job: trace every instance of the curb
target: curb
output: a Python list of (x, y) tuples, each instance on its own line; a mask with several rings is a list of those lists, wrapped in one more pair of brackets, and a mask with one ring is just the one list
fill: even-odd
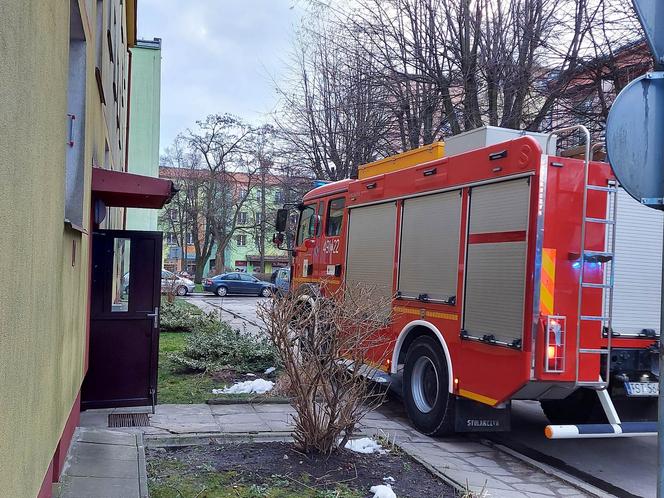
[(290, 399), (283, 397), (276, 396), (274, 397), (267, 397), (263, 398), (259, 397), (239, 399), (235, 398), (212, 398), (205, 401), (206, 404), (211, 405), (224, 405), (247, 404), (257, 405), (274, 404), (290, 404)]
[(147, 470), (147, 465), (145, 451), (144, 437), (143, 433), (138, 433), (136, 436), (136, 441), (138, 453), (138, 470), (139, 492), (140, 498), (149, 498)]
[(193, 433), (177, 435), (172, 435), (146, 434), (144, 438), (144, 447), (149, 449), (154, 448), (177, 447), (207, 445), (217, 442), (259, 442), (282, 441), (292, 440), (292, 433), (289, 431), (266, 431), (264, 432), (251, 432), (229, 433), (216, 432), (214, 433)]
[(494, 448), (513, 457), (522, 462), (574, 487), (575, 488), (596, 498), (606, 498), (615, 496), (565, 472), (565, 471), (557, 469), (547, 464), (537, 461), (510, 448), (501, 444), (485, 439), (480, 439), (479, 442), (486, 446)]

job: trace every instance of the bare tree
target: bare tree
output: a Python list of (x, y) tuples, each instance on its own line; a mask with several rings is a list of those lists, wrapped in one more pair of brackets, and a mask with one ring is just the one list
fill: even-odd
[(303, 30), (299, 33), (294, 49), (290, 86), (278, 88), (282, 104), (276, 122), (284, 141), (290, 145), (292, 157), (308, 165), (317, 178), (331, 180), (346, 178), (356, 175), (358, 165), (369, 162), (391, 150), (385, 133), (390, 122), (380, 103), (386, 99), (385, 90), (372, 78), (377, 72), (359, 53), (363, 48), (358, 44), (347, 44), (348, 40), (339, 40), (340, 34), (323, 21), (317, 24), (317, 31)]
[[(209, 230), (216, 245), (215, 259), (217, 268), (223, 269), (225, 265), (224, 253), (238, 226), (238, 216), (248, 199), (255, 184), (258, 169), (245, 145), (255, 131), (238, 118), (228, 114), (208, 116), (205, 120), (198, 122), (196, 131), (190, 130), (187, 136), (190, 148), (200, 156), (202, 168), (205, 172), (203, 200), (205, 204), (205, 230)], [(197, 267), (197, 279), (202, 273), (202, 268)]]
[(370, 287), (360, 285), (329, 293), (329, 299), (320, 299), (314, 304), (297, 293), (275, 298), (259, 307), (259, 314), (265, 324), (270, 339), (275, 346), (289, 381), (291, 401), (297, 413), (293, 437), (297, 446), (303, 451), (329, 454), (344, 446), (353, 435), (361, 418), (382, 402), (385, 391), (366, 381), (373, 378), (383, 362), (389, 340), (383, 332), (392, 317), (383, 311), (390, 308), (389, 300), (379, 301)]
[(196, 282), (200, 283), (203, 267), (209, 258), (213, 244), (212, 232), (205, 222), (208, 206), (205, 195), (206, 185), (206, 180), (200, 168), (200, 158), (189, 146), (189, 142), (184, 136), (180, 135), (175, 140), (172, 146), (168, 147), (165, 154), (162, 158), (162, 163), (171, 167), (169, 174), (179, 190), (177, 194), (161, 215), (161, 220), (175, 235), (177, 244), (181, 251), (181, 267), (186, 270), (187, 258), (187, 249), (189, 245), (193, 245), (196, 268)]

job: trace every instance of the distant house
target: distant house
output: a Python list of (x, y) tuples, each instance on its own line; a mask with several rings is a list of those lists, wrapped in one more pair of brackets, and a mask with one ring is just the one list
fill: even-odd
[[(98, 380), (111, 382), (121, 396), (127, 382), (104, 376), (103, 372), (119, 371), (110, 356), (121, 358), (126, 352), (117, 350), (118, 337), (125, 333), (123, 320), (130, 311), (143, 322), (150, 323), (145, 311), (123, 283), (138, 271), (147, 268), (147, 261), (124, 230), (127, 207), (160, 208), (172, 196), (172, 182), (127, 173), (127, 141), (131, 80), (129, 49), (136, 44), (136, 0), (64, 0), (41, 2), (2, 0), (0, 20), (1, 45), (0, 66), (0, 172), (4, 186), (0, 195), (0, 268), (5, 288), (0, 305), (0, 495), (8, 497), (50, 497), (52, 484), (59, 480), (74, 430), (78, 424), (81, 406), (124, 406), (124, 401), (97, 398), (98, 390), (87, 381), (96, 371)], [(112, 312), (118, 321), (104, 326), (110, 347), (100, 352), (99, 315)], [(146, 249), (161, 243), (160, 234), (152, 234)], [(149, 333), (140, 340), (152, 340)]]
[[(240, 198), (247, 197), (242, 207), (237, 210), (236, 228), (224, 251), (223, 261), (216, 261), (217, 247), (213, 246), (210, 257), (204, 264), (203, 275), (216, 274), (225, 271), (241, 271), (263, 273), (270, 273), (276, 268), (288, 266), (288, 256), (286, 252), (275, 247), (272, 242), (274, 218), (277, 209), (282, 206), (285, 200), (285, 183), (282, 177), (267, 174), (265, 181), (265, 215), (264, 224), (261, 223), (262, 207), (261, 193), (263, 189), (259, 178), (250, 179), (246, 174), (233, 173), (234, 189)], [(191, 226), (192, 220), (183, 223), (177, 218), (184, 215), (171, 205), (165, 207), (160, 218), (160, 227), (165, 235), (164, 267), (172, 271), (186, 271), (192, 275), (196, 273), (194, 237), (189, 229), (181, 233), (181, 226)], [(174, 181), (176, 185), (185, 178), (197, 177), (204, 181), (208, 171), (161, 166), (160, 176)], [(264, 226), (264, 266), (261, 268), (260, 239), (262, 226)], [(200, 217), (197, 224), (199, 234), (204, 233), (204, 219)], [(186, 191), (178, 195), (187, 195)]]

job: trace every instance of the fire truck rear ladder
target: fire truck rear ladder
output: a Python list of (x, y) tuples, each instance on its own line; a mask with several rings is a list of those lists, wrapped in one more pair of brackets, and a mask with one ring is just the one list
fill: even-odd
[[(618, 188), (617, 182), (607, 186), (589, 185), (589, 169), (596, 146), (590, 147), (590, 134), (586, 127), (580, 125), (557, 130), (556, 134), (579, 130), (585, 135), (584, 176), (584, 187), (579, 261), (580, 265), (577, 310), (577, 338), (575, 386), (595, 389), (609, 424), (553, 425), (546, 426), (545, 435), (551, 439), (630, 437), (652, 435), (656, 434), (656, 422), (621, 422), (608, 391), (610, 376), (612, 321), (616, 227)], [(579, 366), (581, 355), (596, 354), (605, 357), (603, 376), (599, 377), (598, 381), (579, 381)], [(598, 321), (602, 323), (600, 334), (606, 332), (607, 348), (581, 348), (581, 323), (585, 321)], [(586, 223), (604, 224), (607, 228), (607, 236), (608, 246), (605, 251), (585, 250)], [(608, 299), (602, 303), (602, 315), (583, 315), (583, 288), (600, 289), (608, 293)], [(587, 217), (588, 191), (599, 191), (606, 192), (609, 199), (607, 206), (607, 219)], [(584, 280), (586, 263), (610, 263), (610, 272), (603, 271), (604, 283), (589, 282)]]
[[(608, 396), (607, 388), (609, 384), (611, 355), (613, 297), (614, 286), (615, 250), (618, 187), (617, 183), (606, 186), (594, 185), (589, 184), (589, 171), (595, 150), (604, 144), (596, 144), (591, 147), (588, 129), (582, 129), (586, 135), (586, 148), (584, 158), (584, 186), (582, 214), (580, 263), (577, 314), (579, 318), (577, 322), (576, 375), (576, 385), (580, 387), (588, 387), (596, 389), (609, 420), (614, 423), (620, 422), (612, 420), (615, 410), (612, 405), (607, 407), (604, 395)], [(579, 381), (579, 367), (582, 355), (596, 354), (604, 357), (604, 370), (598, 381)], [(605, 348), (581, 348), (582, 321), (601, 321), (600, 333), (602, 337), (606, 331), (607, 344)], [(586, 237), (586, 228), (588, 223), (601, 224), (606, 225), (605, 251), (594, 251), (585, 249)], [(583, 289), (594, 289), (601, 289), (604, 293), (601, 315), (583, 315)], [(606, 218), (589, 217), (587, 213), (589, 191), (597, 191), (606, 192), (608, 200)], [(603, 283), (590, 282), (586, 280), (586, 263), (607, 263), (609, 268), (604, 267), (603, 276)]]

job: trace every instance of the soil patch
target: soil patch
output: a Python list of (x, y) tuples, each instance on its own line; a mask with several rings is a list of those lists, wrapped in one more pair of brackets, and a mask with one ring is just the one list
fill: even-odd
[[(359, 498), (373, 496), (368, 490), (373, 486), (389, 482), (398, 497), (428, 498), (455, 497), (453, 489), (441, 481), (404, 453), (394, 450), (386, 454), (359, 454), (345, 450), (330, 456), (305, 455), (295, 450), (292, 444), (281, 442), (257, 443), (229, 443), (147, 450), (150, 495), (154, 497), (179, 496), (220, 497), (230, 496), (245, 497), (258, 496), (273, 497), (338, 497)], [(389, 477), (393, 478), (394, 482), (384, 479)]]

